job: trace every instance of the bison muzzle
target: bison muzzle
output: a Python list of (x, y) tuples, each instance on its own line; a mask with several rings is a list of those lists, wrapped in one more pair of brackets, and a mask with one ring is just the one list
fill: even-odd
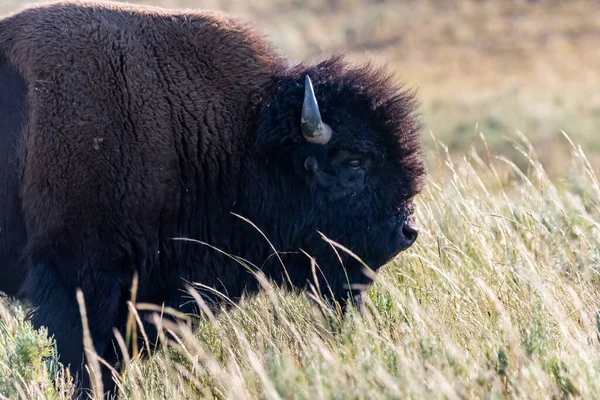
[[(192, 311), (183, 290), (189, 281), (214, 289), (202, 296), (218, 305), (220, 291), (233, 300), (260, 288), (255, 275), (235, 260), (244, 260), (278, 284), (305, 289), (314, 279), (311, 257), (318, 263), (317, 282), (332, 299), (344, 304), (351, 294), (359, 298), (372, 279), (358, 259), (334, 247), (332, 241), (350, 250), (375, 271), (415, 242), (418, 231), (412, 226), (413, 198), (419, 193), (426, 173), (414, 96), (382, 70), (368, 65), (353, 65), (338, 57), (295, 65), (280, 56), (260, 34), (244, 23), (215, 12), (172, 11), (124, 4), (68, 1), (34, 6), (0, 19), (0, 290), (26, 299), (32, 306), (31, 320), (36, 327), (46, 326), (55, 338), (61, 361), (77, 373), (83, 363), (82, 326), (76, 295), (78, 287), (84, 293), (91, 336), (98, 354), (115, 366), (120, 362), (112, 344), (113, 328), (124, 330), (133, 279), (138, 276), (137, 300)], [(90, 385), (86, 374), (82, 374), (82, 389)], [(105, 373), (105, 386), (111, 390), (110, 374)], [(148, 326), (148, 335), (157, 334)]]

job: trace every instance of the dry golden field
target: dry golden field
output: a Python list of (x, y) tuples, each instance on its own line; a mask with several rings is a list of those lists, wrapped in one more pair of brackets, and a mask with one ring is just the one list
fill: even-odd
[[(193, 8), (216, 9), (254, 21), (292, 60), (316, 59), (332, 52), (344, 52), (356, 60), (368, 58), (387, 65), (403, 81), (419, 90), (428, 143), (431, 132), (458, 155), (467, 150), (478, 133), (483, 133), (494, 148), (510, 156), (513, 146), (505, 139), (519, 129), (534, 143), (544, 165), (552, 176), (563, 176), (567, 167), (562, 156), (569, 149), (561, 133), (562, 129), (587, 150), (594, 164), (598, 165), (596, 153), (600, 153), (600, 141), (594, 140), (600, 119), (600, 3), (595, 1), (523, 0), (455, 0), (322, 0), (287, 1), (281, 0), (146, 0), (145, 3), (170, 8)], [(16, 10), (32, 2), (19, 0), (0, 0), (0, 14)]]

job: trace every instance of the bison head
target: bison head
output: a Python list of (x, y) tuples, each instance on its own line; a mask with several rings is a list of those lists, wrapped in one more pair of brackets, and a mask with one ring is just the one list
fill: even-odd
[(351, 292), (358, 299), (372, 278), (364, 274), (363, 265), (344, 251), (335, 249), (322, 235), (347, 248), (375, 271), (415, 242), (418, 232), (412, 222), (413, 198), (421, 189), (425, 170), (419, 133), (420, 125), (415, 115), (416, 104), (411, 93), (394, 84), (390, 76), (370, 67), (352, 68), (338, 58), (310, 67), (300, 66), (282, 73), (275, 82), (270, 96), (259, 115), (257, 139), (261, 168), (269, 177), (268, 189), (254, 194), (258, 198), (253, 211), (267, 233), (280, 249), (295, 255), (286, 257), (287, 269), (296, 286), (312, 279), (310, 260), (304, 253), (314, 257), (319, 267), (318, 278), (324, 294), (332, 294), (335, 299), (345, 301)]

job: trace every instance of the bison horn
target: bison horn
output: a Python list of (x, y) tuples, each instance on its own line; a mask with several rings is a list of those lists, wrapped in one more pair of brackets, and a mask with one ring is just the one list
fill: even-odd
[(308, 142), (323, 145), (328, 143), (332, 134), (332, 130), (327, 124), (322, 121), (318, 105), (311, 80), (307, 74), (305, 81), (305, 92), (302, 110), (301, 125), (303, 135)]

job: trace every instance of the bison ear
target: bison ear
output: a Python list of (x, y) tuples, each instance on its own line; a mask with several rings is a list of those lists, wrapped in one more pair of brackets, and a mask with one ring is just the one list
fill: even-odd
[(286, 158), (291, 161), (293, 168), (295, 174), (301, 177), (307, 178), (312, 181), (317, 175), (322, 175), (321, 167), (327, 165), (327, 153), (323, 146), (317, 145), (311, 145), (299, 147), (291, 151), (289, 157)]

